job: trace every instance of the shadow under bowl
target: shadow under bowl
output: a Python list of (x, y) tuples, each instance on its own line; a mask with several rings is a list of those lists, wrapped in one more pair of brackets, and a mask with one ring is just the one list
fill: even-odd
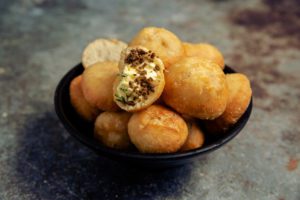
[[(209, 153), (219, 148), (234, 138), (243, 128), (249, 119), (252, 109), (252, 97), (247, 109), (240, 119), (225, 133), (216, 137), (206, 137), (207, 139), (201, 148), (196, 149), (185, 152), (180, 152), (164, 154), (144, 154), (137, 151), (123, 151), (110, 148), (104, 146), (93, 137), (93, 124), (85, 121), (78, 115), (71, 105), (70, 101), (69, 90), (70, 83), (74, 78), (82, 73), (84, 69), (82, 64), (78, 64), (68, 72), (65, 75), (61, 80), (56, 88), (54, 101), (56, 112), (60, 120), (68, 132), (77, 140), (98, 154), (105, 157), (128, 164), (141, 167), (157, 169), (158, 168), (165, 168), (172, 167), (184, 164)], [(224, 73), (236, 73), (232, 68), (225, 66)]]

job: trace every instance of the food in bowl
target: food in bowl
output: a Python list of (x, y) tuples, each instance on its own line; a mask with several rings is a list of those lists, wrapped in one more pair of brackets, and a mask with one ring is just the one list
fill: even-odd
[(78, 114), (84, 119), (88, 121), (94, 121), (99, 114), (100, 112), (98, 108), (89, 104), (85, 98), (83, 94), (81, 86), (82, 80), (82, 75), (80, 75), (73, 79), (71, 83), (70, 84), (70, 101), (72, 105)]
[(185, 56), (191, 57), (196, 56), (205, 59), (209, 60), (219, 65), (221, 68), (223, 70), (225, 66), (224, 59), (223, 55), (222, 54), (217, 48), (212, 45), (205, 43), (200, 43), (196, 44), (188, 43), (184, 42), (183, 45), (185, 53)]
[(129, 47), (123, 51), (121, 55), (121, 59), (119, 65), (120, 73), (118, 77), (116, 78), (114, 86), (114, 100), (118, 106), (124, 110), (131, 112), (138, 111), (150, 106), (152, 104), (160, 97), (163, 91), (165, 85), (164, 74), (164, 65), (161, 59), (157, 57), (155, 53), (143, 47), (137, 46), (133, 47)]
[(88, 51), (84, 50), (85, 54), (91, 53), (94, 57), (99, 50), (99, 58), (95, 57), (94, 62), (84, 69), (81, 82), (77, 81), (77, 85), (81, 85), (82, 92), (81, 96), (91, 108), (96, 108), (98, 112), (102, 111), (95, 121), (95, 117), (84, 117), (81, 110), (77, 109), (78, 105), (71, 103), (83, 120), (94, 121), (94, 135), (99, 144), (122, 151), (137, 151), (147, 154), (169, 153), (190, 151), (205, 146), (206, 140), (216, 133), (217, 137), (235, 124), (245, 111), (250, 102), (252, 93), (250, 83), (245, 75), (225, 75), (223, 71), (224, 65), (224, 58), (220, 51), (212, 45), (203, 43), (194, 44), (181, 41), (175, 34), (165, 29), (154, 27), (148, 27), (143, 29), (133, 38), (128, 47), (124, 46), (120, 49), (115, 50), (119, 55), (113, 60), (102, 56), (113, 49), (109, 47), (92, 48)]
[(166, 104), (178, 112), (184, 114), (192, 116), (201, 119), (215, 119), (223, 113), (226, 107), (228, 96), (228, 90), (224, 72), (221, 69), (216, 63), (197, 57), (186, 57), (175, 63), (169, 67), (165, 74), (166, 83), (163, 94), (163, 99)]
[(127, 47), (127, 44), (119, 40), (115, 39), (104, 39), (100, 38), (93, 41), (87, 45), (82, 54), (82, 65), (86, 68), (98, 62), (109, 61), (114, 61), (118, 62), (120, 58), (120, 55), (121, 51)]
[(118, 67), (118, 62), (106, 61), (104, 62), (99, 62), (90, 66), (83, 72), (82, 79), (82, 88), (84, 96), (89, 104), (96, 107), (100, 110), (105, 111), (115, 111), (120, 109), (114, 101), (113, 98), (113, 89), (112, 91), (113, 84), (119, 72)]
[(169, 153), (178, 151), (182, 147), (186, 140), (188, 135), (188, 130), (187, 125), (184, 120), (180, 115), (173, 111), (165, 107), (158, 105), (152, 105), (147, 108), (141, 111), (134, 113), (130, 119), (128, 125), (128, 131), (130, 138), (132, 142), (137, 148), (140, 152), (147, 153)]
[(188, 127), (188, 136), (185, 142), (181, 148), (180, 151), (187, 151), (199, 148), (204, 144), (204, 137), (205, 137), (203, 132), (200, 127), (196, 122), (195, 120), (191, 119), (187, 120), (186, 119), (186, 123)]
[(236, 123), (246, 110), (250, 102), (251, 98), (252, 92), (249, 79), (245, 75), (238, 73), (233, 74), (226, 74), (226, 81), (228, 86), (229, 92), (229, 97), (227, 103), (226, 108), (222, 115), (215, 119), (211, 121), (208, 120), (204, 123), (207, 131), (211, 133), (216, 134), (224, 132), (228, 130), (232, 125)]
[(127, 130), (128, 122), (131, 116), (131, 113), (126, 112), (122, 111), (118, 112), (107, 111), (102, 113), (97, 117), (97, 118), (94, 125), (94, 134), (95, 138), (99, 140), (100, 142), (109, 147), (119, 149), (126, 149), (130, 148), (131, 144)]
[(167, 68), (173, 63), (180, 59), (184, 54), (184, 49), (182, 43), (178, 37), (173, 33), (163, 28), (151, 27), (146, 27), (137, 33), (129, 44), (129, 46), (142, 46), (156, 53), (158, 56), (163, 62), (165, 66), (165, 68)]

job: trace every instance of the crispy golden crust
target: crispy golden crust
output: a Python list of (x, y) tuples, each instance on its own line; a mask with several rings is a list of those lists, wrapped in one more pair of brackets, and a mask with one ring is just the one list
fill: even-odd
[(175, 152), (181, 148), (187, 138), (188, 132), (187, 126), (185, 122), (179, 115), (172, 111), (164, 107), (157, 105), (153, 105), (143, 110), (133, 114), (128, 124), (128, 131), (130, 138), (132, 142), (137, 148), (140, 152), (147, 153), (168, 153)]
[(146, 47), (146, 48), (151, 50), (158, 54), (158, 55), (162, 60), (166, 68), (168, 68), (171, 64), (175, 62), (179, 59), (184, 55), (184, 49), (178, 37), (171, 32), (167, 30), (162, 28), (152, 27), (148, 27), (143, 29), (133, 38), (134, 39), (130, 42), (129, 46), (136, 46), (138, 45)]
[(228, 90), (225, 78), (225, 75), (218, 65), (212, 62), (196, 57), (187, 57), (172, 65), (165, 73), (165, 80), (166, 82), (163, 97), (165, 103), (180, 113), (192, 116), (201, 119), (214, 119), (221, 115), (225, 111), (228, 95)]
[(214, 62), (220, 66), (223, 71), (224, 68), (224, 58), (222, 54), (217, 48), (212, 45), (204, 43), (195, 44), (187, 43), (183, 43), (183, 46), (185, 51), (185, 55), (189, 57), (191, 57), (196, 56)]
[(112, 148), (121, 149), (128, 149), (131, 145), (127, 130), (128, 121), (129, 121), (131, 114), (126, 112), (102, 112), (97, 118), (95, 122), (94, 130), (94, 134), (95, 138), (102, 142), (105, 145)]
[(101, 62), (93, 65), (89, 67), (84, 71), (82, 81), (82, 87), (83, 93), (85, 98), (89, 104), (95, 106), (101, 110), (106, 111), (115, 111), (119, 109), (113, 100), (113, 83), (119, 71), (117, 66), (117, 62)]
[[(147, 99), (143, 100), (143, 102), (136, 104), (133, 106), (131, 106), (124, 104), (117, 100), (117, 94), (116, 96), (118, 85), (119, 87), (120, 82), (122, 79), (122, 77), (118, 76), (114, 82), (113, 91), (115, 95), (114, 96), (114, 100), (119, 107), (124, 110), (130, 112), (136, 112), (143, 109), (147, 108), (157, 100), (159, 99), (163, 91), (165, 85), (164, 70), (164, 65), (160, 59), (158, 58), (154, 58), (160, 60), (157, 63), (160, 69), (156, 72), (159, 74), (160, 78), (159, 82), (156, 82), (156, 84), (154, 88), (154, 92), (149, 94), (147, 97)], [(132, 49), (142, 49), (146, 52), (150, 51), (149, 50), (143, 47), (139, 46), (132, 46), (134, 47), (129, 47), (123, 50), (121, 54), (121, 58), (119, 64), (119, 68), (120, 72), (123, 72), (125, 65), (124, 60), (125, 62), (126, 57)]]
[(86, 68), (98, 62), (109, 61), (114, 61), (118, 62), (120, 58), (120, 55), (121, 51), (127, 47), (127, 44), (121, 41), (114, 39), (97, 39), (87, 45), (83, 52), (82, 57), (82, 63), (84, 67), (85, 68)]
[(100, 112), (97, 108), (90, 105), (85, 99), (81, 88), (82, 76), (78, 76), (71, 81), (70, 88), (70, 100), (72, 105), (78, 114), (84, 119), (88, 121), (94, 121)]
[(188, 136), (184, 144), (181, 148), (180, 151), (187, 151), (192, 150), (198, 148), (200, 148), (204, 143), (204, 134), (200, 128), (196, 123), (195, 121), (186, 121), (188, 126)]
[(250, 82), (246, 76), (242, 74), (234, 73), (236, 74), (226, 74), (226, 81), (228, 86), (229, 94), (228, 102), (226, 108), (224, 112), (221, 116), (214, 120), (205, 122), (205, 126), (208, 131), (212, 133), (218, 133), (226, 131), (229, 127), (236, 123), (246, 110), (250, 102), (252, 94), (251, 85), (250, 87)]

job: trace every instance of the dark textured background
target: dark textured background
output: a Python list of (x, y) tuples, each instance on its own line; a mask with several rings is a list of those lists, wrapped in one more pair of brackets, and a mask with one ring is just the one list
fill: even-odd
[[(300, 158), (300, 103), (300, 0), (231, 1), (221, 0), (201, 1), (167, 0), (140, 1), (136, 0), (121, 1), (29, 0), (0, 0), (0, 200), (67, 199), (201, 199), (214, 200), (249, 199), (300, 200), (300, 170), (298, 166)], [(54, 113), (53, 102), (54, 90), (61, 77), (73, 66), (79, 62), (82, 50), (88, 42), (98, 37), (113, 37), (128, 41), (141, 28), (148, 25), (162, 26), (171, 30), (184, 40), (192, 42), (209, 42), (217, 46), (224, 54), (227, 64), (248, 75), (251, 79), (254, 95), (254, 108), (250, 121), (240, 135), (224, 147), (202, 159), (180, 168), (151, 172), (130, 168), (98, 156), (78, 143), (67, 134)]]

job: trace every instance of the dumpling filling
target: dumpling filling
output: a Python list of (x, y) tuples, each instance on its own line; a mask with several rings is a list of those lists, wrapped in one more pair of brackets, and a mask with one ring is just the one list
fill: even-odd
[(117, 88), (115, 95), (115, 99), (120, 102), (126, 105), (133, 106), (137, 104), (142, 104), (146, 100), (147, 100), (149, 95), (154, 92), (155, 88), (160, 82), (161, 76), (159, 72), (162, 61), (156, 56), (154, 52), (150, 51), (146, 51), (143, 49), (136, 48), (130, 50), (128, 54), (125, 58), (124, 67), (123, 71), (118, 75), (121, 76), (121, 80)]

